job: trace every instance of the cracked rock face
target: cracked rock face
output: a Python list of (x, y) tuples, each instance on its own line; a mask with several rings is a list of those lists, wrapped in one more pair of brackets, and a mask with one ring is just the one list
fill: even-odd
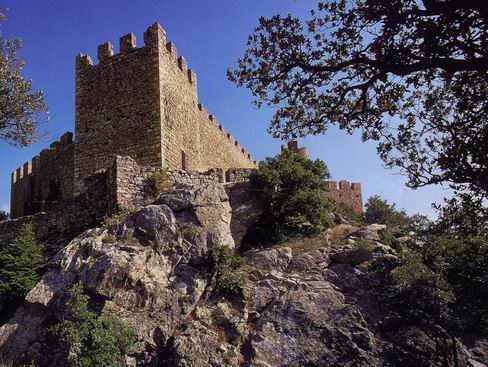
[[(26, 298), (26, 302), (9, 322), (0, 327), (0, 366), (18, 366), (35, 360), (36, 366), (61, 366), (65, 351), (51, 341), (46, 330), (66, 314), (65, 304), (72, 284), (80, 280), (102, 313), (114, 313), (125, 320), (134, 328), (140, 341), (137, 351), (127, 358), (127, 366), (186, 366), (190, 367), (243, 366), (259, 367), (282, 366), (396, 366), (384, 355), (394, 346), (378, 327), (384, 320), (384, 311), (373, 291), (384, 283), (384, 274), (398, 262), (396, 251), (378, 242), (380, 227), (355, 228), (349, 224), (342, 224), (334, 229), (351, 235), (340, 244), (330, 244), (327, 236), (309, 248), (295, 248), (286, 244), (266, 249), (255, 249), (244, 254), (247, 264), (241, 271), (246, 277), (242, 296), (225, 297), (212, 288), (206, 256), (212, 247), (218, 245), (238, 247), (246, 231), (259, 218), (260, 208), (246, 183), (225, 186), (220, 184), (184, 185), (164, 194), (154, 203), (130, 215), (112, 228), (89, 230), (69, 243), (52, 261), (49, 270)], [(477, 352), (471, 355), (460, 347), (459, 357), (462, 364), (483, 367), (483, 354)], [(372, 242), (370, 248), (365, 249), (356, 245), (362, 239)], [(361, 270), (366, 263), (372, 271), (366, 272)]]
[(81, 281), (89, 293), (102, 303), (103, 312), (115, 312), (130, 323), (143, 343), (139, 354), (143, 356), (144, 363), (152, 363), (158, 359), (158, 350), (194, 310), (208, 285), (209, 277), (206, 257), (209, 250), (216, 245), (235, 247), (235, 243), (230, 227), (232, 212), (227, 194), (223, 186), (219, 184), (208, 184), (196, 186), (181, 186), (159, 198), (155, 205), (150, 205), (130, 215), (114, 228), (89, 230), (74, 240), (53, 258), (50, 269), (28, 295), (25, 304), (7, 324), (0, 328), (0, 365), (16, 365), (23, 361), (34, 360), (43, 365), (52, 365), (53, 361), (48, 351), (46, 327), (61, 318), (64, 312), (64, 303), (74, 282)]

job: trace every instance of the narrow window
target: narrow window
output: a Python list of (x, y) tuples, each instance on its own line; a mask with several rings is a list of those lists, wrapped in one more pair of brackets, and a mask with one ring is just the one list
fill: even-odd
[(182, 170), (187, 170), (187, 165), (188, 161), (187, 160), (187, 156), (185, 152), (183, 151), (181, 151), (181, 166)]

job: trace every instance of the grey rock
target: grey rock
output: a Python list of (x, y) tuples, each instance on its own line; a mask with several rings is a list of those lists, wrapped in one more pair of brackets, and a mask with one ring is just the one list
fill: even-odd
[[(385, 277), (399, 262), (394, 250), (374, 240), (382, 227), (358, 228), (348, 224), (342, 224), (326, 232), (325, 238), (338, 239), (330, 242), (321, 237), (308, 249), (301, 243), (300, 251), (292, 252), (292, 242), (265, 249), (255, 249), (244, 254), (247, 263), (241, 271), (245, 275), (242, 297), (225, 297), (214, 289), (210, 279), (207, 254), (216, 245), (238, 246), (248, 229), (260, 215), (259, 203), (254, 203), (252, 189), (247, 183), (228, 185), (212, 184), (180, 185), (160, 196), (156, 203), (131, 214), (112, 229), (95, 229), (87, 231), (73, 240), (53, 258), (49, 270), (26, 298), (26, 302), (7, 323), (0, 327), (0, 366), (18, 366), (35, 361), (36, 365), (61, 366), (64, 352), (49, 345), (47, 331), (52, 324), (66, 315), (66, 302), (70, 296), (69, 290), (74, 282), (81, 281), (91, 296), (101, 301), (101, 312), (116, 315), (129, 323), (137, 334), (139, 341), (136, 352), (125, 359), (128, 366), (192, 366), (196, 367), (233, 366), (273, 367), (278, 366), (365, 366), (387, 366), (384, 356), (385, 350), (400, 347), (378, 330), (378, 326), (390, 319), (383, 304), (375, 295), (375, 290), (384, 285)], [(484, 367), (482, 354), (460, 348), (459, 362), (474, 367)], [(353, 233), (354, 241), (348, 244), (346, 238)], [(476, 352), (486, 348), (482, 343), (476, 347)]]
[(341, 251), (331, 254), (330, 258), (337, 262), (342, 263), (354, 265), (358, 265), (372, 260), (373, 256), (371, 250), (360, 247), (355, 248)]

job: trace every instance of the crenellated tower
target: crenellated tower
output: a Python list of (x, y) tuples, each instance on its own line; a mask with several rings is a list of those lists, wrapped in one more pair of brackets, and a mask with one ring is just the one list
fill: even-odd
[(226, 171), (231, 168), (252, 168), (257, 165), (251, 156), (198, 100), (196, 72), (188, 68), (185, 58), (178, 55), (176, 46), (166, 40), (166, 31), (157, 23), (148, 27), (144, 34), (144, 45), (138, 48), (135, 35), (130, 33), (119, 39), (119, 53), (114, 53), (114, 46), (109, 42), (99, 45), (97, 51), (97, 63), (92, 62), (91, 56), (80, 54), (76, 57), (76, 81), (75, 142), (72, 138), (72, 133), (67, 133), (37, 157), (12, 173), (11, 209), (12, 219), (48, 209), (56, 203), (82, 196), (85, 192), (85, 181), (97, 173), (102, 171), (112, 164), (116, 156), (131, 156), (140, 166), (157, 169), (165, 167), (173, 170), (200, 171), (216, 168)]
[(38, 212), (47, 210), (53, 205), (58, 202), (68, 200), (73, 197), (74, 171), (73, 163), (74, 161), (74, 152), (73, 133), (67, 132), (61, 136), (60, 140), (55, 142), (51, 143), (49, 148), (44, 149), (36, 156), (12, 173), (11, 182), (11, 200), (10, 213), (12, 218), (17, 218), (26, 215), (34, 214)]
[(166, 31), (157, 23), (148, 28), (144, 34), (144, 46), (138, 48), (135, 36), (131, 33), (119, 39), (119, 53), (115, 54), (113, 45), (108, 42), (98, 46), (98, 64), (94, 64), (89, 56), (80, 54), (76, 61), (76, 114), (75, 118), (76, 132), (74, 173), (76, 194), (83, 190), (83, 179), (103, 168), (117, 155), (129, 155), (143, 166), (177, 168), (188, 170), (204, 170), (210, 168), (255, 167), (254, 159), (239, 144), (198, 101), (196, 72), (188, 68), (186, 60), (177, 53), (176, 45), (166, 40)]

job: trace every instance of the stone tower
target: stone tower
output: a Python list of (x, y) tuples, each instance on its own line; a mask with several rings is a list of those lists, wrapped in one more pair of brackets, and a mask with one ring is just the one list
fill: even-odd
[(75, 151), (74, 166), (75, 194), (81, 192), (84, 179), (107, 165), (115, 155), (129, 155), (143, 166), (162, 167), (189, 170), (204, 170), (209, 168), (254, 167), (255, 163), (251, 157), (198, 101), (197, 88), (197, 77), (194, 71), (187, 68), (187, 63), (183, 57), (178, 57), (175, 44), (166, 42), (166, 33), (158, 23), (148, 28), (144, 34), (144, 46), (137, 49), (135, 36), (131, 33), (120, 38), (120, 52), (115, 55), (111, 43), (104, 43), (98, 47), (98, 64), (94, 65), (89, 56), (79, 54), (76, 61), (76, 80)]

